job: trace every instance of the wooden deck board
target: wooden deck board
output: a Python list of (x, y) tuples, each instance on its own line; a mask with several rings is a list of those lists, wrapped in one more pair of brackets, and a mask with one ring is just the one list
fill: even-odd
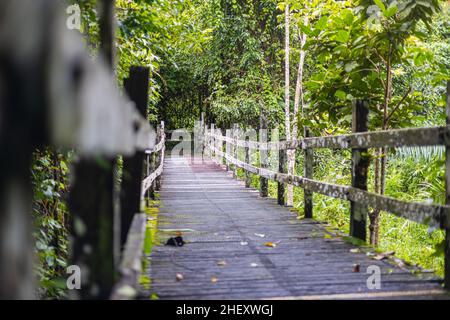
[[(377, 261), (366, 255), (363, 249), (361, 253), (349, 252), (354, 247), (335, 234), (319, 222), (307, 219), (300, 220), (287, 208), (278, 206), (274, 199), (261, 199), (255, 190), (245, 188), (241, 182), (235, 180), (221, 168), (210, 162), (194, 165), (185, 159), (166, 157), (162, 185), (158, 235), (162, 245), (154, 246), (148, 272), (152, 282), (151, 290), (146, 295), (156, 294), (160, 299), (329, 299), (378, 299), (389, 298), (402, 299), (449, 298), (441, 289), (441, 280), (431, 273), (417, 271), (413, 274), (409, 269), (400, 268), (386, 260)], [(381, 270), (381, 290), (368, 290), (366, 283), (368, 276), (365, 271), (369, 265), (378, 265)], [(175, 230), (181, 230), (187, 244), (182, 247), (172, 247), (163, 245), (167, 239), (175, 234)], [(360, 272), (353, 272), (354, 264), (360, 264)], [(266, 242), (277, 243), (275, 248), (265, 246)], [(176, 273), (182, 274), (184, 279), (177, 282)], [(227, 262), (223, 267), (218, 263), (222, 261)], [(213, 277), (218, 281), (212, 282)]]

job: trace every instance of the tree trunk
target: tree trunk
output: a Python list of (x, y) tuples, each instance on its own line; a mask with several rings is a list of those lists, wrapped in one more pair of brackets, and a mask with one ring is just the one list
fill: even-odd
[[(303, 94), (303, 76), (304, 62), (306, 53), (303, 49), (306, 42), (306, 34), (299, 34), (301, 47), (299, 63), (298, 68), (296, 86), (294, 101), (293, 119), (292, 138), (294, 139), (298, 139), (298, 115), (300, 103), (301, 103), (301, 112), (303, 116), (304, 103)], [(295, 150), (288, 150), (288, 174), (295, 174), (296, 155)], [(293, 186), (289, 184), (288, 188), (287, 199), (287, 205), (293, 206)], [(308, 22), (307, 16), (304, 20), (306, 25)]]
[[(289, 4), (286, 4), (285, 11), (285, 130), (286, 140), (291, 140), (290, 105), (290, 45), (290, 9)], [(288, 150), (287, 154), (288, 160), (288, 174), (293, 174), (293, 167), (292, 162), (295, 162), (295, 150)], [(286, 204), (292, 207), (293, 201), (293, 186), (288, 184), (287, 200)]]
[[(387, 156), (388, 148), (382, 148), (378, 150), (377, 158), (375, 164), (375, 191), (383, 196), (385, 192), (386, 176)], [(383, 124), (382, 129), (387, 130), (388, 111), (388, 107), (390, 103), (392, 92), (392, 63), (391, 59), (392, 53), (392, 47), (390, 47), (386, 63), (386, 85), (384, 94), (383, 113)], [(369, 215), (370, 219), (370, 224), (369, 228), (370, 232), (370, 244), (377, 246), (379, 243), (379, 224), (380, 210), (376, 209)]]

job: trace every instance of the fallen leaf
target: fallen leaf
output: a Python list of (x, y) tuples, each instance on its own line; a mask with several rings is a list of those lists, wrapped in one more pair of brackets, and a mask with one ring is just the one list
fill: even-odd
[(251, 266), (252, 267), (256, 267), (259, 265), (256, 263), (251, 263), (250, 267)]
[(353, 267), (353, 272), (358, 273), (360, 272), (360, 264), (354, 264)]
[(360, 249), (356, 248), (352, 249), (350, 249), (350, 252), (353, 253), (360, 253)]
[(240, 246), (244, 246), (248, 245), (248, 242), (244, 241), (243, 241), (239, 243), (242, 245)]
[(381, 254), (377, 255), (371, 258), (378, 261), (380, 261), (387, 258), (387, 256)]
[(254, 234), (254, 235), (259, 237), (264, 238), (265, 236), (265, 234), (255, 233)]
[(216, 264), (219, 266), (226, 266), (227, 264), (228, 263), (224, 260), (220, 261)]
[(181, 281), (185, 279), (184, 278), (183, 274), (179, 273), (176, 274), (176, 279), (177, 281)]
[(275, 243), (271, 242), (266, 242), (264, 245), (268, 247), (276, 247), (277, 245)]
[(211, 278), (211, 282), (213, 283), (217, 283), (218, 280), (217, 277), (213, 276)]
[(395, 251), (391, 251), (387, 252), (381, 253), (372, 258), (374, 259), (377, 260), (382, 260), (388, 258), (389, 256), (393, 256), (395, 253)]

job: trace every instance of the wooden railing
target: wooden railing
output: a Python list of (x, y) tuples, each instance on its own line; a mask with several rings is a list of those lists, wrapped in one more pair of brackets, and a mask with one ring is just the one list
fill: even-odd
[[(71, 297), (92, 299), (99, 298), (108, 299), (118, 277), (128, 277), (126, 265), (130, 255), (126, 252), (127, 248), (138, 248), (133, 237), (129, 237), (129, 230), (141, 230), (147, 220), (141, 214), (143, 169), (146, 151), (153, 150), (152, 154), (160, 153), (158, 167), (145, 181), (144, 187), (148, 188), (161, 173), (164, 148), (164, 134), (160, 133), (156, 147), (156, 133), (147, 118), (149, 78), (149, 69), (145, 67), (132, 67), (124, 84), (126, 94), (119, 90), (111, 61), (113, 42), (111, 22), (113, 18), (112, 0), (100, 24), (102, 49), (95, 61), (89, 56), (78, 31), (67, 29), (63, 8), (59, 2), (43, 0), (24, 1), (2, 0), (0, 10), (5, 19), (0, 19), (0, 30), (17, 30), (19, 32), (0, 32), (0, 147), (2, 151), (0, 174), (1, 179), (0, 198), (0, 299), (35, 299), (35, 277), (33, 267), (33, 233), (31, 220), (32, 184), (30, 173), (32, 155), (36, 148), (50, 147), (74, 150), (76, 156), (70, 171), (72, 183), (69, 192), (68, 207), (70, 212), (72, 248), (68, 264), (78, 266), (81, 272), (81, 289), (71, 291)], [(117, 156), (123, 156), (123, 168), (122, 185), (117, 184)]]
[(145, 194), (148, 193), (147, 199), (155, 199), (154, 191), (160, 191), (160, 178), (163, 172), (164, 159), (166, 139), (164, 122), (162, 122), (158, 128), (157, 133), (157, 139), (158, 143), (154, 148), (146, 151), (146, 177), (142, 182), (141, 193), (141, 197), (142, 201), (145, 197)]
[[(237, 130), (226, 130), (226, 136), (222, 135), (223, 130), (215, 129), (213, 125), (209, 128), (204, 127), (205, 146), (210, 152), (212, 157), (219, 163), (225, 162), (228, 166), (233, 165), (234, 169), (241, 168), (246, 172), (246, 187), (250, 186), (249, 173), (260, 176), (260, 196), (267, 196), (267, 179), (278, 182), (278, 204), (285, 205), (285, 185), (288, 184), (304, 188), (304, 212), (306, 218), (313, 218), (313, 193), (317, 193), (327, 196), (350, 201), (351, 205), (350, 218), (350, 235), (365, 241), (367, 228), (366, 224), (369, 211), (369, 207), (385, 211), (403, 218), (430, 226), (440, 228), (446, 231), (445, 265), (445, 287), (450, 289), (450, 252), (449, 248), (450, 236), (450, 208), (449, 204), (450, 196), (450, 81), (447, 86), (447, 126), (442, 127), (416, 128), (371, 132), (367, 132), (368, 110), (366, 103), (358, 101), (353, 105), (352, 134), (336, 136), (316, 137), (309, 137), (309, 130), (305, 129), (304, 138), (300, 140), (275, 142), (239, 140), (237, 136)], [(438, 205), (405, 201), (369, 192), (367, 188), (367, 181), (369, 166), (371, 160), (367, 152), (368, 148), (385, 148), (427, 146), (444, 145), (446, 149), (446, 171), (445, 176), (447, 205)], [(313, 150), (320, 148), (343, 149), (350, 148), (352, 152), (352, 186), (340, 185), (318, 181), (313, 179), (314, 155)], [(287, 149), (301, 150), (304, 154), (304, 176), (293, 175), (287, 174)], [(278, 152), (279, 167), (277, 172), (267, 169), (267, 160), (269, 151)], [(251, 149), (259, 151), (261, 167), (258, 167), (249, 162)], [(237, 147), (244, 148), (244, 161), (237, 158)], [(226, 146), (224, 152), (224, 142)]]

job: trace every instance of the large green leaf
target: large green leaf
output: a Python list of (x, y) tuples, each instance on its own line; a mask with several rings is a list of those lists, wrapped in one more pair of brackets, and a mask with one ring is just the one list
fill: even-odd
[(336, 35), (336, 39), (338, 42), (345, 43), (349, 40), (349, 36), (350, 36), (348, 31), (344, 30), (339, 30)]

